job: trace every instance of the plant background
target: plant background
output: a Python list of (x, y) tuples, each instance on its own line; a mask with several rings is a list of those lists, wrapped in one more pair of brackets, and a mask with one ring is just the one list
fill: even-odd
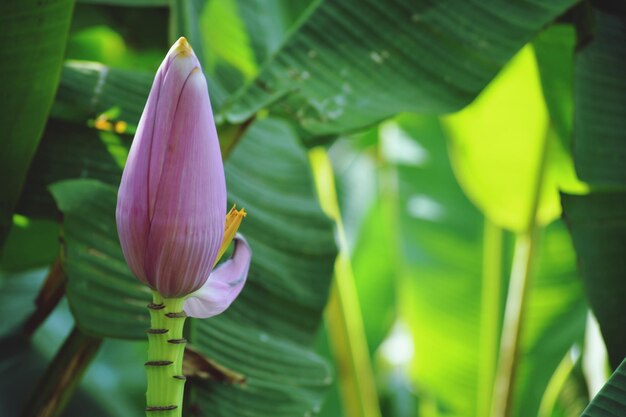
[(0, 409), (2, 416), (134, 416), (143, 409), (148, 292), (130, 275), (119, 249), (114, 221), (116, 191), (129, 146), (155, 72), (170, 44), (182, 34), (190, 40), (207, 76), (226, 165), (229, 199), (250, 213), (242, 228), (255, 252), (248, 285), (231, 310), (213, 320), (191, 321), (186, 332), (197, 353), (187, 361), (189, 374), (186, 416), (255, 416), (579, 416), (613, 371), (614, 375), (584, 415), (617, 417), (626, 413), (626, 370), (619, 366), (626, 353), (624, 300), (626, 260), (626, 179), (623, 168), (626, 103), (626, 13), (621, 3), (605, 1), (535, 1), (219, 0), (23, 0), (0, 4), (0, 124), (5, 127), (0, 144), (0, 245), (0, 333)]

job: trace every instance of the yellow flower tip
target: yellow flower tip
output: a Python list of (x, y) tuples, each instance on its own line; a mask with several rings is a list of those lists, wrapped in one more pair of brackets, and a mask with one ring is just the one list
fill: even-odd
[(188, 41), (187, 41), (185, 37), (180, 37), (174, 45), (174, 51), (184, 55), (192, 53), (192, 49)]
[(237, 204), (234, 204), (227, 214), (227, 220), (226, 218), (227, 224), (227, 228), (228, 226), (229, 219), (233, 219), (237, 217), (237, 216), (245, 218), (247, 215), (247, 213), (244, 208), (237, 210), (236, 205)]

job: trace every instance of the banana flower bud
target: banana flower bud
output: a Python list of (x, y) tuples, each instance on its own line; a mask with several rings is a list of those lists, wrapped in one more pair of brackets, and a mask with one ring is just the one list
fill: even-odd
[[(197, 317), (209, 317), (223, 311), (241, 291), (246, 278), (251, 257), (251, 251), (246, 241), (240, 236), (235, 237), (236, 229), (225, 232), (226, 189), (223, 164), (205, 78), (197, 58), (185, 39), (181, 38), (172, 47), (158, 70), (132, 144), (119, 189), (116, 216), (118, 232), (123, 252), (129, 267), (136, 277), (166, 298), (180, 298), (195, 292), (190, 310)], [(236, 242), (233, 257), (212, 271), (220, 255), (234, 237)], [(241, 209), (239, 216), (238, 226), (245, 212)]]

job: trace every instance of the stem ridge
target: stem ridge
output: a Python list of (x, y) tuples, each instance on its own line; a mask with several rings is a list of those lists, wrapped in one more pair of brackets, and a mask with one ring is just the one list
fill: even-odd
[(167, 411), (174, 410), (178, 408), (179, 407), (175, 405), (172, 405), (168, 406), (153, 406), (147, 407), (146, 406), (145, 411), (149, 412), (156, 411)]

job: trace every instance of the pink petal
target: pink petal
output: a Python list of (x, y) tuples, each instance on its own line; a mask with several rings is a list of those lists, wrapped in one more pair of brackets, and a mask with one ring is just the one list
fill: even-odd
[(145, 250), (150, 226), (148, 208), (148, 195), (147, 191), (149, 163), (150, 159), (145, 157), (151, 151), (158, 98), (163, 74), (160, 69), (157, 73), (130, 149), (126, 164), (124, 169), (118, 194), (116, 213), (116, 222), (121, 246), (127, 262), (134, 275), (144, 283), (148, 283), (143, 269)]
[[(160, 139), (158, 147), (152, 153), (152, 163), (157, 159), (159, 168), (150, 169), (150, 194), (154, 201), (150, 228), (144, 262), (144, 266), (149, 283), (165, 297), (176, 297), (188, 294), (200, 288), (208, 277), (215, 262), (224, 235), (224, 214), (226, 210), (226, 192), (223, 165), (205, 79), (198, 66), (190, 74), (183, 86), (173, 112), (167, 138)], [(172, 73), (177, 60), (168, 69), (168, 74)], [(169, 114), (170, 109), (161, 109), (162, 113)], [(153, 181), (158, 183), (155, 189), (152, 185)], [(157, 135), (152, 142), (157, 145)], [(168, 105), (172, 105), (170, 97), (167, 101)], [(159, 119), (155, 127), (158, 131)]]
[(239, 233), (235, 238), (235, 246), (233, 254), (231, 258), (222, 264), (212, 273), (207, 281), (201, 289), (194, 293), (185, 301), (184, 310), (189, 317), (208, 318), (219, 314), (226, 310), (240, 293), (246, 281), (250, 264), (252, 253), (247, 241)]
[[(191, 73), (201, 66), (193, 53), (184, 55), (180, 53), (173, 56), (168, 55), (162, 69), (161, 80), (155, 112), (156, 116), (153, 122), (152, 140), (149, 154), (149, 169), (147, 174), (149, 214), (151, 220), (154, 214), (154, 208), (157, 197), (161, 176), (168, 147), (171, 141), (175, 138), (172, 131), (183, 91)], [(205, 86), (204, 93), (208, 98), (208, 94)], [(206, 113), (204, 117), (210, 117)]]

